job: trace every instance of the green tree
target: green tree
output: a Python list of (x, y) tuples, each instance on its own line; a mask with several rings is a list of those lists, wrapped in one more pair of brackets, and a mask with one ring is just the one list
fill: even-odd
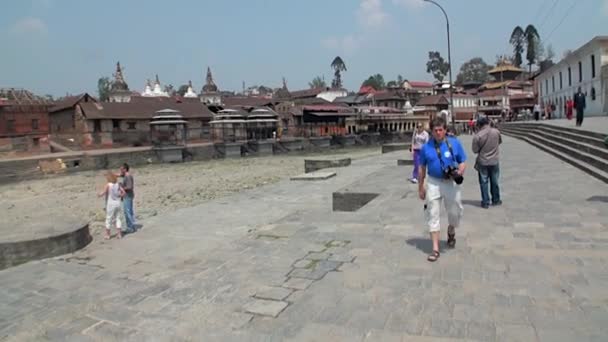
[(326, 82), (325, 81), (321, 76), (316, 76), (310, 83), (309, 81), (309, 86), (311, 89), (322, 88), (326, 88), (327, 86)]
[(528, 25), (525, 30), (526, 50), (526, 60), (528, 61), (529, 71), (530, 73), (533, 66), (538, 59), (537, 47), (540, 40), (540, 37), (536, 28), (532, 25)]
[(395, 88), (399, 86), (399, 83), (397, 81), (393, 80), (392, 80), (386, 83), (386, 85), (387, 88)]
[(488, 81), (491, 78), (488, 72), (491, 68), (483, 59), (479, 57), (475, 57), (466, 62), (462, 65), (458, 74), (456, 78), (456, 84), (461, 85), (466, 82), (474, 81), (483, 83)]
[(100, 77), (98, 81), (98, 90), (99, 100), (103, 102), (109, 100), (109, 94), (111, 87), (111, 82), (109, 77)]
[(523, 62), (522, 55), (524, 51), (524, 46), (525, 34), (523, 30), (520, 26), (516, 26), (513, 31), (510, 38), (510, 44), (513, 45), (514, 50), (513, 59), (513, 64), (519, 68)]
[(385, 83), (383, 75), (379, 74), (376, 74), (371, 76), (366, 80), (362, 83), (362, 86), (369, 86), (375, 89), (376, 90), (381, 90), (386, 88), (386, 83)]
[(183, 97), (187, 92), (188, 90), (189, 85), (187, 84), (183, 84), (185, 85), (182, 85), (178, 88), (177, 93), (178, 95)]
[(448, 74), (450, 65), (447, 61), (445, 61), (443, 57), (441, 57), (440, 53), (436, 51), (429, 51), (428, 56), (429, 54), (429, 60), (426, 65), (427, 67), (427, 73), (431, 73), (437, 81), (442, 82), (446, 75)]
[(342, 88), (342, 84), (341, 73), (347, 71), (346, 65), (340, 56), (336, 56), (333, 61), (332, 60), (331, 66), (334, 71), (334, 78), (332, 82), (332, 88)]

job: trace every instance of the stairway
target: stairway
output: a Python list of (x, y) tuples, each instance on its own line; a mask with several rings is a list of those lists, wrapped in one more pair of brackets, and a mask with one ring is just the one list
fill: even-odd
[(608, 183), (608, 149), (603, 142), (608, 135), (573, 128), (561, 127), (538, 123), (506, 123), (499, 126), (501, 132), (505, 135), (523, 140), (536, 147), (576, 167), (590, 175)]

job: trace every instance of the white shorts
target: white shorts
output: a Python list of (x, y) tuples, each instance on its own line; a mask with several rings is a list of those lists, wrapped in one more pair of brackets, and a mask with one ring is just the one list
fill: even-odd
[(461, 201), (461, 186), (456, 184), (450, 180), (444, 180), (431, 177), (427, 177), (426, 188), (426, 208), (425, 212), (426, 220), (430, 232), (436, 232), (440, 231), (440, 226), (441, 202), (442, 198), (448, 215), (448, 224), (454, 227), (458, 227), (463, 213), (463, 207)]
[(113, 224), (117, 229), (121, 229), (121, 222), (120, 218), (121, 208), (121, 201), (108, 201), (106, 208), (106, 222), (105, 220), (106, 229), (110, 229)]

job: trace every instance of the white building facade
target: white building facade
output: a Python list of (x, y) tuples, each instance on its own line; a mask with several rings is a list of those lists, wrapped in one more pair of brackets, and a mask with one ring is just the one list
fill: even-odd
[(565, 104), (567, 100), (573, 98), (579, 87), (586, 96), (586, 103), (585, 116), (594, 116), (608, 115), (608, 36), (597, 36), (590, 41), (542, 73), (537, 77), (540, 105), (544, 107), (551, 105), (555, 106), (553, 117), (560, 118), (565, 117)]

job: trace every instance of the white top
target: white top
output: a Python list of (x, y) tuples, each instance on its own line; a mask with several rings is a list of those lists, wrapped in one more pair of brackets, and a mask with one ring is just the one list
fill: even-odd
[(413, 132), (412, 141), (412, 149), (414, 150), (418, 150), (422, 148), (422, 146), (426, 144), (429, 140), (429, 136), (428, 132), (424, 130), (420, 133), (419, 134), (417, 130)]

